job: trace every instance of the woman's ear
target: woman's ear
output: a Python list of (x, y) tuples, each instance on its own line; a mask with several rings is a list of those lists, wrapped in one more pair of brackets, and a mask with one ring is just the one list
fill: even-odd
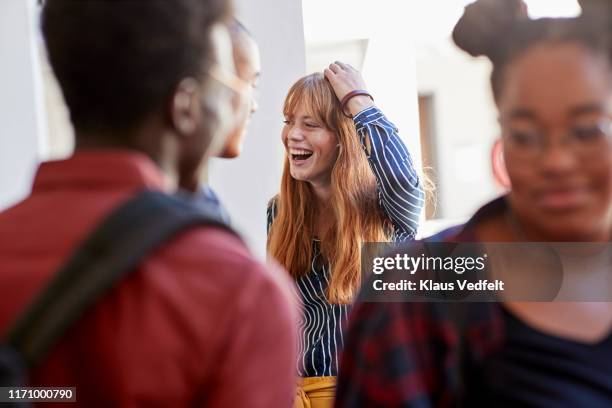
[(192, 78), (184, 78), (177, 86), (170, 102), (170, 117), (172, 125), (176, 132), (181, 136), (189, 137), (195, 132), (201, 119), (201, 108), (200, 87), (198, 82)]
[(498, 138), (494, 143), (491, 150), (491, 163), (493, 176), (498, 186), (506, 191), (511, 189), (511, 184), (505, 164), (504, 156), (502, 139)]

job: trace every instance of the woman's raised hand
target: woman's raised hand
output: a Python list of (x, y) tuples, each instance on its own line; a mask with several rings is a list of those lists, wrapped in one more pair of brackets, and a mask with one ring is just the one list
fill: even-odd
[[(337, 61), (324, 70), (324, 74), (332, 86), (336, 95), (341, 102), (345, 96), (351, 92), (357, 90), (367, 90), (366, 85), (359, 71), (348, 64)], [(365, 108), (375, 105), (371, 98), (363, 95), (353, 97), (349, 100), (346, 106), (346, 110), (354, 116)]]

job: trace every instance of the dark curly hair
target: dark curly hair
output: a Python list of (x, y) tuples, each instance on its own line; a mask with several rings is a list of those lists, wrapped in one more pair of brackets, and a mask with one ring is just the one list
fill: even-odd
[(71, 121), (77, 130), (118, 132), (130, 130), (156, 109), (161, 109), (178, 82), (186, 76), (199, 77), (209, 68), (212, 52), (208, 33), (214, 23), (225, 20), (232, 12), (230, 0), (44, 0), (42, 16), (42, 30), (51, 67), (58, 80), (70, 113)]
[(547, 42), (577, 42), (598, 53), (605, 55), (612, 61), (612, 0), (580, 0), (583, 11), (581, 16), (574, 18), (544, 18), (535, 20), (528, 17), (526, 4), (521, 0), (478, 0), (466, 7), (463, 15), (454, 28), (453, 39), (458, 47), (473, 56), (486, 56), (493, 62), (491, 81), (494, 96), (497, 100), (501, 92), (502, 77), (508, 63), (534, 45)]

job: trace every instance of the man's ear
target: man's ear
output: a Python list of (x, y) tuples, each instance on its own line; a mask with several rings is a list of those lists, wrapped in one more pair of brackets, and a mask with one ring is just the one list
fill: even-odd
[(173, 127), (180, 136), (190, 136), (196, 130), (201, 119), (201, 113), (200, 84), (194, 78), (185, 78), (179, 82), (175, 89), (170, 102), (170, 119)]

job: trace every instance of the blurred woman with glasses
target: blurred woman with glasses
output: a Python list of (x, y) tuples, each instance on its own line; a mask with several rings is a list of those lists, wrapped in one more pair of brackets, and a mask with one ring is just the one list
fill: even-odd
[[(455, 44), (473, 56), (487, 56), (493, 64), (492, 90), (499, 113), (505, 164), (510, 182), (510, 193), (482, 207), (465, 225), (454, 227), (434, 237), (431, 241), (498, 243), (537, 242), (597, 242), (608, 249), (612, 228), (612, 15), (612, 2), (583, 0), (583, 16), (567, 19), (529, 19), (525, 4), (519, 0), (479, 0), (467, 7), (453, 34)], [(504, 298), (501, 303), (358, 303), (353, 313), (340, 372), (337, 407), (394, 406), (410, 407), (463, 405), (467, 406), (612, 407), (612, 301), (590, 302), (587, 296), (583, 302), (527, 302)], [(580, 282), (589, 294), (610, 283), (610, 273), (605, 273), (600, 281)], [(612, 271), (608, 260), (607, 271)]]

